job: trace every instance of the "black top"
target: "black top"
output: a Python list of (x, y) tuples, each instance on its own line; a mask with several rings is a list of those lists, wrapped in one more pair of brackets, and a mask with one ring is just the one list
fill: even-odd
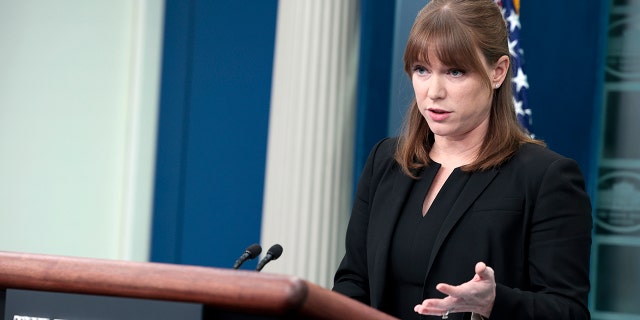
[(426, 270), (435, 239), (450, 208), (462, 190), (468, 179), (468, 175), (463, 173), (459, 168), (455, 169), (445, 182), (425, 216), (422, 215), (423, 202), (441, 164), (434, 163), (423, 170), (418, 180), (414, 184), (398, 220), (392, 237), (387, 280), (382, 310), (403, 320), (416, 319), (428, 319), (432, 317), (421, 316), (413, 311), (413, 307), (429, 297), (423, 297)]

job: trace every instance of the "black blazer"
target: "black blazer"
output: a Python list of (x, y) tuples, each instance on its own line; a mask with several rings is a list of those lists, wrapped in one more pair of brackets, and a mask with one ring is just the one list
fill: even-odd
[[(424, 298), (443, 296), (434, 287), (441, 282), (457, 285), (468, 281), (473, 277), (475, 263), (482, 261), (495, 270), (497, 288), (491, 319), (590, 319), (587, 303), (590, 286), (589, 271), (592, 224), (591, 207), (581, 172), (575, 161), (561, 156), (541, 146), (526, 143), (512, 158), (497, 169), (472, 173), (468, 183), (452, 207), (436, 239), (426, 271)], [(346, 253), (335, 275), (334, 290), (379, 309), (384, 290), (390, 243), (397, 219), (414, 180), (404, 174), (393, 157), (398, 139), (386, 139), (377, 144), (371, 152), (360, 179), (347, 231)], [(470, 314), (452, 314), (449, 319), (469, 318)]]

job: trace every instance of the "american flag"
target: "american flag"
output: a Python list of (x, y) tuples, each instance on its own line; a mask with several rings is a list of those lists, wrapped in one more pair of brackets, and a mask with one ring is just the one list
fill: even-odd
[(514, 103), (517, 116), (524, 129), (533, 137), (532, 116), (532, 111), (527, 102), (527, 93), (529, 86), (526, 75), (523, 68), (523, 50), (520, 43), (519, 35), (521, 28), (520, 19), (520, 0), (493, 0), (500, 6), (503, 16), (506, 20), (509, 33), (509, 50), (512, 57), (513, 83), (513, 89)]

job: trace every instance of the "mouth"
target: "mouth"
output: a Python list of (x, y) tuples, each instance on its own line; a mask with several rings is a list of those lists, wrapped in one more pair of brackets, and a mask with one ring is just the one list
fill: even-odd
[(450, 117), (448, 116), (453, 112), (442, 109), (436, 108), (429, 108), (427, 109), (428, 113), (428, 117), (434, 121), (438, 122), (445, 121), (445, 120)]
[(431, 113), (440, 114), (445, 114), (450, 113), (450, 111), (442, 110), (444, 109), (434, 108), (428, 108), (427, 111)]

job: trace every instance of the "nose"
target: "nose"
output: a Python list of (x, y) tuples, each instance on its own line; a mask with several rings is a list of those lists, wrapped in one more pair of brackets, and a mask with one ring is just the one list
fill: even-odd
[(434, 100), (436, 100), (444, 98), (446, 93), (442, 78), (441, 77), (437, 75), (433, 75), (429, 80), (427, 95), (429, 99)]

